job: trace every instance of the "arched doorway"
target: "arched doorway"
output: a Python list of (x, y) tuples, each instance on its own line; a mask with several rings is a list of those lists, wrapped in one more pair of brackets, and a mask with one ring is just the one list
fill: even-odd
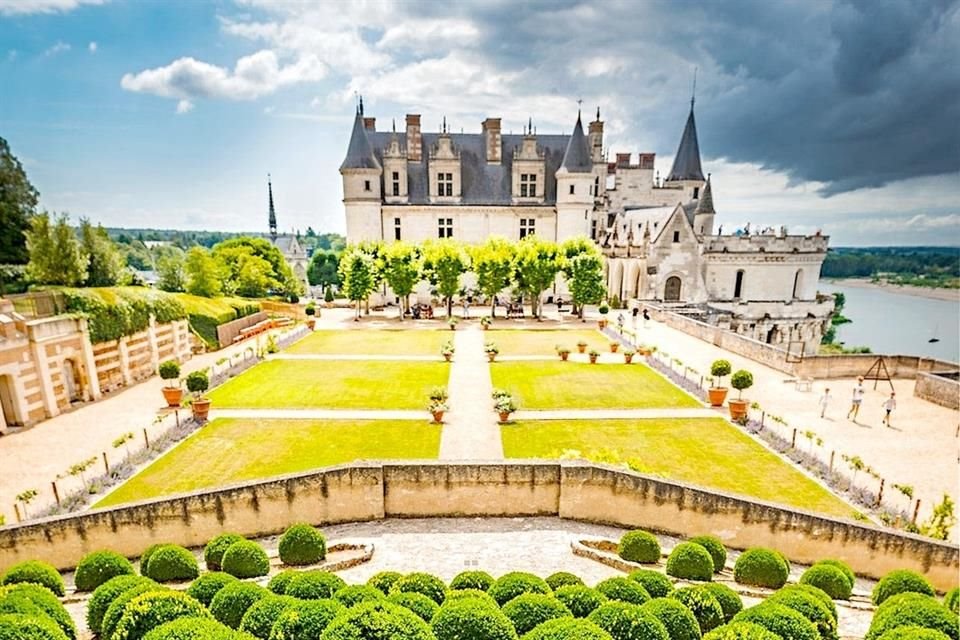
[(18, 426), (22, 425), (22, 421), (18, 417), (16, 409), (16, 393), (12, 376), (8, 375), (0, 375), (0, 413), (2, 413), (3, 422), (3, 426)]
[(678, 276), (671, 276), (666, 281), (664, 291), (664, 301), (669, 302), (675, 302), (680, 300), (681, 290), (682, 285), (681, 280)]
[(82, 396), (80, 380), (76, 366), (73, 360), (67, 358), (63, 363), (62, 373), (64, 381), (64, 385), (68, 401), (69, 403), (77, 402), (82, 400)]

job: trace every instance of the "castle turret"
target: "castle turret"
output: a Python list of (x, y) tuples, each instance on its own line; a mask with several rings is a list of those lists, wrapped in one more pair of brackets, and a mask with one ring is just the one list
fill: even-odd
[(694, 100), (691, 99), (690, 110), (673, 164), (664, 186), (682, 188), (685, 193), (685, 200), (698, 199), (705, 181), (702, 170), (694, 111)]
[(362, 98), (356, 113), (346, 157), (340, 167), (340, 172), (342, 176), (348, 240), (352, 242), (382, 239), (380, 215), (382, 198), (381, 189), (381, 181), (382, 167), (374, 152), (367, 135), (363, 114)]
[(569, 238), (587, 234), (590, 214), (594, 201), (592, 190), (594, 183), (594, 166), (587, 138), (584, 134), (580, 112), (560, 166), (556, 172), (557, 186), (557, 241), (561, 242)]
[(703, 188), (694, 213), (694, 218), (693, 225), (696, 234), (700, 236), (712, 236), (715, 213), (712, 196), (711, 179), (709, 173), (706, 182)]

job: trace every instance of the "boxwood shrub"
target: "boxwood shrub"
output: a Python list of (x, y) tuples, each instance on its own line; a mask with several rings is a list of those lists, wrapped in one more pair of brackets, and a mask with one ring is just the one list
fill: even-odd
[(675, 589), (673, 582), (664, 574), (653, 570), (641, 569), (631, 572), (628, 576), (629, 579), (639, 582), (645, 588), (652, 598), (665, 597)]
[(156, 592), (149, 592), (139, 595), (126, 604), (123, 614), (110, 638), (114, 640), (141, 640), (153, 629), (167, 622), (180, 618), (211, 618), (209, 611), (197, 601), (183, 593), (170, 590)]
[(150, 545), (141, 555), (139, 559), (139, 569), (141, 574), (144, 575), (150, 558), (156, 550), (167, 545), (169, 543), (155, 543), (157, 544)]
[(554, 596), (568, 608), (575, 618), (586, 618), (593, 611), (603, 604), (607, 602), (607, 597), (595, 589), (581, 585), (568, 585), (561, 586), (554, 591)]
[(238, 628), (246, 611), (256, 602), (265, 597), (269, 596), (270, 592), (256, 584), (248, 582), (239, 581), (229, 584), (220, 589), (211, 601), (209, 609), (215, 619), (233, 629)]
[(418, 572), (414, 572), (403, 576), (392, 585), (391, 589), (391, 593), (405, 592), (412, 592), (419, 593), (428, 597), (438, 604), (442, 604), (445, 598), (446, 590), (446, 586), (444, 582), (437, 577), (428, 573)]
[(441, 606), (427, 596), (417, 592), (396, 592), (387, 597), (387, 600), (392, 603), (403, 607), (409, 610), (425, 621), (429, 623)]
[(279, 555), (282, 562), (287, 565), (298, 566), (315, 564), (322, 560), (326, 557), (326, 540), (324, 535), (317, 529), (306, 523), (299, 523), (293, 525), (286, 530), (279, 541)]
[(675, 546), (668, 557), (666, 565), (666, 573), (671, 576), (687, 580), (710, 581), (714, 572), (713, 558), (704, 546), (690, 542), (684, 542)]
[(838, 620), (837, 608), (835, 603), (831, 597), (822, 590), (811, 585), (805, 584), (791, 584), (780, 589), (777, 593), (792, 591), (801, 591), (818, 599), (826, 606), (835, 620)]
[(721, 540), (717, 537), (704, 535), (691, 538), (689, 542), (700, 545), (706, 549), (710, 555), (713, 562), (714, 569), (714, 573), (719, 573), (725, 566), (727, 555), (727, 551)]
[(239, 578), (248, 578), (264, 576), (269, 573), (269, 560), (267, 554), (257, 543), (247, 540), (241, 540), (230, 545), (223, 555), (221, 568), (225, 572)]
[(641, 610), (654, 616), (663, 624), (671, 640), (699, 640), (701, 636), (698, 621), (690, 610), (677, 600), (670, 598), (655, 598), (640, 606)]
[(101, 638), (108, 638), (112, 640), (117, 626), (123, 616), (127, 604), (139, 596), (147, 593), (168, 591), (169, 589), (152, 581), (145, 581), (130, 587), (117, 596), (105, 611), (101, 624)]
[(766, 628), (751, 622), (739, 621), (726, 624), (704, 635), (703, 640), (784, 640)]
[(12, 565), (0, 578), (0, 585), (7, 585), (21, 583), (32, 583), (39, 584), (47, 588), (56, 595), (62, 597), (65, 593), (65, 584), (62, 577), (55, 567), (45, 562), (31, 560)]
[(143, 640), (239, 640), (236, 633), (229, 628), (213, 619), (192, 617), (183, 617), (163, 624), (147, 633)]
[(222, 567), (222, 559), (225, 552), (233, 543), (245, 540), (244, 536), (234, 533), (224, 533), (215, 537), (208, 542), (204, 549), (204, 561), (209, 571), (220, 571)]
[(109, 580), (94, 590), (87, 603), (86, 619), (88, 628), (95, 634), (100, 634), (102, 621), (106, 612), (115, 599), (129, 589), (140, 584), (145, 584), (157, 586), (153, 581), (141, 576), (118, 576)]
[(767, 598), (766, 602), (783, 605), (796, 611), (813, 623), (823, 640), (838, 640), (837, 620), (829, 609), (816, 597), (808, 593), (793, 589), (785, 589), (775, 593)]
[(825, 565), (832, 566), (842, 571), (847, 578), (849, 582), (851, 590), (855, 587), (856, 578), (854, 573), (850, 566), (844, 562), (833, 559), (823, 559), (816, 562), (815, 565)]
[(699, 585), (676, 589), (669, 597), (677, 600), (686, 606), (694, 615), (697, 620), (701, 633), (706, 633), (722, 625), (726, 621), (723, 609), (720, 603), (710, 591)]
[(494, 578), (488, 573), (484, 571), (474, 570), (470, 571), (465, 571), (460, 573), (451, 580), (450, 585), (450, 590), (475, 589), (486, 591), (494, 582)]
[(782, 638), (790, 638), (790, 640), (816, 640), (820, 637), (817, 629), (808, 619), (798, 612), (781, 604), (765, 602), (742, 611), (734, 617), (734, 622), (746, 621), (756, 623)]
[(249, 607), (242, 617), (239, 630), (247, 633), (261, 640), (268, 640), (272, 627), (282, 613), (300, 601), (290, 596), (281, 596), (270, 594), (260, 599)]
[(910, 592), (933, 596), (934, 589), (927, 579), (917, 573), (907, 570), (894, 570), (885, 575), (876, 585), (872, 593), (872, 600), (875, 605), (880, 605), (891, 596), (901, 593)]
[(284, 594), (306, 600), (333, 598), (338, 591), (346, 586), (345, 581), (334, 573), (318, 570), (312, 570), (297, 574), (288, 582)]
[(524, 593), (536, 593), (549, 594), (551, 590), (548, 584), (541, 578), (533, 574), (524, 572), (510, 572), (497, 579), (487, 592), (494, 598), (498, 605), (502, 606), (514, 598)]
[(646, 611), (641, 607), (624, 602), (607, 602), (596, 609), (588, 616), (588, 620), (592, 622), (605, 631), (615, 640), (670, 640), (671, 636), (665, 626), (653, 613)]
[(18, 583), (0, 588), (0, 603), (9, 598), (24, 598), (30, 601), (59, 626), (68, 638), (73, 639), (77, 637), (77, 631), (71, 616), (55, 594), (46, 587), (35, 583)]
[(486, 604), (496, 607), (498, 606), (496, 602), (487, 592), (476, 589), (460, 589), (456, 590), (448, 590), (444, 604), (445, 605), (453, 601), (457, 601), (463, 599), (477, 599)]
[(199, 576), (199, 567), (196, 559), (190, 551), (178, 545), (169, 544), (158, 547), (149, 557), (146, 567), (142, 569), (143, 575), (159, 583), (192, 580)]
[(298, 601), (283, 611), (274, 624), (269, 636), (269, 640), (289, 640), (316, 639), (335, 617), (345, 610), (341, 604), (331, 599), (320, 600)]
[(505, 612), (486, 604), (480, 605), (477, 600), (463, 599), (442, 606), (432, 620), (431, 628), (437, 640), (516, 640), (518, 635), (514, 628), (514, 624)]
[(875, 612), (865, 640), (878, 640), (884, 633), (900, 627), (913, 626), (941, 631), (953, 640), (957, 640), (960, 633), (960, 623), (958, 623), (958, 616), (930, 596), (914, 592), (905, 592), (890, 596)]
[(949, 640), (949, 636), (940, 631), (914, 626), (905, 626), (892, 629), (880, 636), (879, 640)]
[(538, 626), (534, 630), (523, 636), (523, 640), (613, 640), (611, 635), (589, 620), (581, 619), (562, 618), (548, 621)]
[(618, 546), (618, 554), (622, 559), (639, 563), (658, 563), (661, 557), (661, 550), (659, 542), (656, 537), (646, 531), (634, 530), (626, 533), (622, 536)]
[(725, 622), (730, 622), (734, 616), (743, 609), (743, 603), (740, 595), (727, 585), (720, 583), (713, 582), (700, 586), (715, 597), (723, 610)]
[(356, 640), (368, 638), (389, 638), (393, 640), (436, 640), (426, 622), (407, 609), (384, 600), (363, 603), (345, 611), (334, 619), (321, 635), (319, 640)]
[(642, 585), (638, 582), (625, 577), (613, 577), (602, 581), (595, 586), (596, 590), (610, 600), (622, 601), (634, 604), (641, 604), (651, 599), (650, 595)]
[(386, 595), (390, 593), (391, 588), (394, 583), (402, 577), (401, 573), (394, 571), (383, 571), (373, 575), (368, 579), (367, 584), (376, 588)]
[(763, 548), (752, 548), (744, 552), (738, 557), (734, 567), (734, 578), (737, 583), (774, 589), (778, 589), (786, 583), (789, 573), (788, 567), (781, 556), (772, 550)]
[(554, 591), (555, 591), (561, 587), (574, 585), (583, 587), (584, 583), (580, 577), (568, 572), (561, 571), (552, 574), (545, 579), (549, 587)]
[(34, 616), (22, 614), (0, 614), (0, 640), (65, 640), (67, 637), (59, 627), (50, 619), (42, 616)]
[(266, 587), (270, 591), (278, 595), (284, 595), (286, 587), (295, 576), (299, 574), (298, 570), (288, 569), (279, 572), (272, 577), (270, 579)]
[(377, 589), (367, 585), (347, 585), (337, 591), (334, 595), (334, 599), (341, 603), (346, 607), (352, 606), (361, 602), (382, 599), (386, 596)]
[(960, 588), (955, 587), (946, 593), (944, 600), (944, 605), (950, 610), (955, 613), (960, 612)]
[[(0, 599), (0, 615), (23, 615), (35, 618), (48, 620), (55, 625), (55, 622), (43, 609), (28, 598), (21, 594), (13, 594)], [(64, 630), (58, 626), (58, 629), (62, 635)]]
[(134, 568), (128, 559), (117, 553), (106, 550), (101, 550), (86, 555), (77, 566), (74, 577), (74, 581), (77, 591), (86, 592), (92, 591), (115, 576), (135, 574)]
[(526, 593), (512, 599), (502, 607), (503, 614), (507, 616), (513, 624), (518, 635), (524, 634), (543, 622), (555, 618), (572, 617), (571, 613), (563, 603), (551, 595), (534, 593)]
[(227, 585), (237, 581), (237, 578), (224, 572), (217, 571), (205, 573), (192, 582), (186, 593), (208, 607), (214, 597), (221, 589)]
[(807, 584), (821, 589), (833, 599), (844, 600), (849, 600), (852, 593), (852, 588), (849, 580), (842, 570), (835, 566), (824, 564), (816, 564), (805, 570), (800, 579), (800, 584)]

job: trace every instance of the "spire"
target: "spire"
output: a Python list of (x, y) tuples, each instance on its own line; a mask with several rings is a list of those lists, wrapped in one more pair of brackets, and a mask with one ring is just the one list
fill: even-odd
[(690, 111), (672, 167), (666, 181), (696, 180), (703, 181), (704, 177), (701, 168), (700, 156), (692, 98)]
[(273, 197), (272, 192), (272, 183), (270, 174), (268, 172), (268, 191), (269, 213), (269, 219), (268, 221), (271, 238), (276, 239), (277, 235), (277, 222)]
[(569, 141), (562, 161), (559, 169), (572, 173), (592, 173), (593, 165), (586, 137), (583, 131), (581, 117), (578, 109), (578, 117), (572, 134)]
[(711, 178), (709, 173), (706, 182), (698, 202), (695, 212), (695, 214), (715, 214), (712, 196)]
[(340, 167), (341, 171), (345, 169), (381, 169), (380, 163), (375, 156), (366, 133), (363, 120), (362, 98), (355, 117), (346, 157)]
[(596, 121), (598, 121), (598, 123), (601, 119), (600, 112), (600, 108), (601, 107), (597, 106), (596, 117)]

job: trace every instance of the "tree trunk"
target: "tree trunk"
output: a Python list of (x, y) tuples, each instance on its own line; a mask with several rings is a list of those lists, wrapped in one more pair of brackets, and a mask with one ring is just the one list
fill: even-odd
[(355, 321), (359, 323), (360, 315), (360, 307), (361, 301), (357, 299), (356, 303), (355, 314)]
[(491, 299), (491, 319), (495, 318), (496, 304), (496, 296), (492, 296)]
[(448, 318), (452, 318), (452, 296), (446, 297), (447, 315)]

